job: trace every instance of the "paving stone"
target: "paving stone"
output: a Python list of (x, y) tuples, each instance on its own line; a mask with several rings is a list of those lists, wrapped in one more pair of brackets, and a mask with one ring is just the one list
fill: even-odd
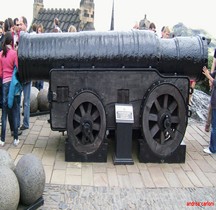
[(93, 186), (94, 182), (93, 177), (93, 172), (92, 165), (84, 165), (82, 168), (82, 185), (88, 185)]
[(174, 171), (176, 175), (180, 181), (184, 188), (185, 187), (193, 187), (193, 184), (192, 183), (184, 171), (180, 168), (174, 168)]
[(56, 151), (53, 151), (45, 150), (44, 153), (42, 160), (43, 165), (54, 165), (55, 159)]
[[(176, 209), (188, 209), (193, 204), (192, 208), (198, 209), (202, 209), (202, 207), (196, 206), (196, 204), (205, 205), (204, 209), (214, 209), (216, 204), (215, 205), (215, 200), (216, 188), (144, 188), (140, 189), (132, 188), (101, 187), (83, 186), (57, 185), (53, 185), (47, 184), (45, 188), (44, 196), (44, 205), (40, 208), (41, 210), (54, 209), (69, 209), (73, 210), (92, 209), (110, 209), (114, 210), (131, 209), (148, 209), (152, 210), (161, 209), (171, 210)], [(214, 206), (208, 206), (207, 204), (212, 205)]]
[(164, 175), (164, 174), (160, 168), (155, 166), (156, 167), (149, 167), (148, 169), (151, 175), (153, 181), (156, 187), (168, 187), (169, 185)]
[(143, 184), (141, 175), (138, 173), (129, 173), (129, 176), (132, 187), (137, 188), (142, 188), (145, 186)]
[(155, 185), (150, 174), (148, 170), (143, 170), (142, 169), (141, 174), (143, 181), (145, 187), (151, 188), (155, 187)]
[[(189, 205), (194, 202), (215, 202), (216, 184), (215, 173), (216, 175), (216, 155), (208, 155), (203, 152), (203, 148), (209, 145), (210, 133), (204, 132), (204, 126), (196, 123), (188, 125), (184, 140), (186, 144), (186, 162), (181, 164), (170, 164), (140, 163), (138, 159), (136, 145), (133, 141), (133, 155), (134, 165), (114, 165), (112, 160), (114, 148), (114, 144), (112, 141), (109, 149), (107, 163), (93, 163), (65, 162), (65, 152), (64, 143), (66, 136), (59, 132), (51, 131), (50, 126), (47, 122), (49, 115), (43, 116), (31, 117), (30, 122), (30, 128), (24, 131), (20, 137), (21, 143), (16, 147), (13, 146), (13, 140), (8, 129), (7, 131), (6, 144), (3, 149), (8, 150), (14, 160), (15, 165), (24, 154), (29, 153), (33, 153), (42, 159), (46, 176), (46, 187), (43, 195), (45, 202), (39, 209), (43, 210), (52, 209), (70, 209), (81, 210), (86, 209), (90, 210), (101, 209), (121, 210), (126, 209), (150, 209), (154, 210), (159, 209), (188, 209)], [(214, 207), (210, 206), (205, 207), (205, 209), (215, 209), (215, 203)], [(192, 206), (197, 209), (203, 209), (202, 207)]]
[(52, 178), (51, 179), (51, 183), (54, 184), (65, 184), (65, 170), (53, 170)]
[(93, 174), (94, 186), (108, 186), (108, 181), (107, 174), (105, 173), (95, 173)]
[(118, 179), (119, 187), (124, 188), (132, 188), (131, 182), (129, 176), (130, 175), (118, 175), (120, 174), (117, 175)]
[(118, 187), (119, 186), (118, 179), (117, 175), (116, 170), (115, 168), (108, 168), (107, 170), (108, 182), (110, 187)]
[(23, 145), (19, 153), (20, 154), (24, 155), (32, 152), (33, 150), (33, 145), (29, 145), (25, 144), (27, 145)]
[(174, 172), (164, 172), (164, 174), (168, 182), (170, 187), (183, 187), (181, 183), (178, 178)]

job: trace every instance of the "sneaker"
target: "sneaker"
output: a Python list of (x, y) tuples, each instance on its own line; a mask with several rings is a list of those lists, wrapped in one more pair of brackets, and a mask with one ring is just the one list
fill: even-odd
[(208, 149), (210, 148), (204, 148), (203, 151), (208, 154), (214, 154)]
[(20, 139), (15, 139), (13, 144), (16, 146), (18, 145), (20, 141), (18, 140)]
[[(20, 130), (18, 130), (18, 135), (19, 137), (22, 133), (22, 131)], [(14, 131), (11, 131), (11, 136), (15, 135), (14, 134)]]
[(23, 125), (20, 127), (20, 130), (24, 130), (29, 129)]
[(2, 146), (3, 147), (5, 143), (5, 142), (0, 140), (0, 146)]
[(208, 132), (210, 131), (210, 126), (211, 125), (207, 124), (205, 126), (205, 131)]

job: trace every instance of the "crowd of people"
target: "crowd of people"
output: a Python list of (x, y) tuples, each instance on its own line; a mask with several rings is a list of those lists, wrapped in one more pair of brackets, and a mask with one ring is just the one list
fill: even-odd
[[(26, 18), (23, 16), (19, 18), (7, 18), (4, 22), (0, 21), (0, 107), (2, 110), (2, 114), (0, 122), (1, 127), (1, 131), (0, 146), (4, 146), (5, 143), (6, 133), (7, 117), (10, 126), (11, 134), (14, 138), (13, 142), (15, 146), (19, 144), (19, 140), (18, 136), (21, 135), (23, 130), (29, 129), (30, 107), (31, 87), (34, 86), (39, 90), (43, 89), (43, 81), (37, 81), (31, 82), (27, 82), (20, 84), (20, 81), (18, 79), (18, 58), (17, 49), (18, 51), (20, 33), (27, 33), (28, 23)], [(32, 34), (39, 34), (44, 32), (43, 25), (34, 23), (31, 27)], [(59, 26), (59, 22), (58, 18), (54, 18), (53, 25), (53, 32), (62, 32)], [(23, 94), (23, 119), (21, 124), (21, 119), (20, 115), (21, 111), (21, 100)], [(76, 28), (72, 25), (68, 28), (68, 32), (76, 32)]]
[[(18, 57), (17, 52), (19, 41), (19, 37), (21, 32), (27, 32), (27, 20), (24, 16), (19, 19), (17, 18), (7, 18), (1, 26), (2, 31), (1, 38), (0, 67), (0, 75), (1, 83), (0, 81), (1, 88), (0, 93), (1, 91), (0, 103), (2, 108), (1, 125), (1, 133), (0, 146), (4, 146), (5, 142), (6, 132), (7, 118), (8, 118), (11, 134), (14, 138), (14, 144), (15, 146), (19, 144), (19, 140), (18, 136), (22, 134), (22, 131), (29, 128), (30, 104), (31, 82), (20, 84), (18, 77)], [(21, 99), (21, 95), (23, 91), (23, 98), (24, 102), (23, 104), (24, 116), (22, 126), (21, 123), (20, 115)]]
[[(14, 138), (14, 144), (15, 146), (19, 144), (19, 140), (18, 136), (22, 134), (22, 131), (29, 128), (30, 108), (30, 99), (32, 82), (28, 82), (20, 84), (17, 78), (18, 58), (17, 51), (19, 43), (20, 32), (27, 33), (28, 24), (26, 18), (22, 16), (21, 18), (7, 18), (4, 22), (0, 22), (0, 107), (2, 108), (1, 125), (1, 133), (0, 146), (4, 146), (5, 142), (6, 132), (7, 116), (10, 126), (11, 134)], [(203, 151), (209, 154), (216, 153), (216, 84), (216, 80), (214, 79), (216, 72), (215, 70), (216, 66), (216, 49), (215, 51), (211, 72), (205, 67), (203, 67), (203, 74), (208, 78), (212, 93), (211, 96), (211, 102), (209, 106), (207, 121), (205, 127), (206, 132), (210, 132), (210, 124), (212, 128), (211, 131), (210, 146)], [(133, 28), (136, 29), (141, 30), (145, 29), (150, 30), (156, 33), (156, 26), (152, 21), (148, 26), (144, 25), (135, 24)], [(163, 26), (161, 30), (161, 38), (165, 38), (165, 39), (174, 37), (171, 32), (168, 26)], [(41, 24), (32, 24), (32, 34), (39, 34), (44, 32), (43, 25)], [(53, 24), (53, 28), (52, 32), (56, 32), (61, 33), (62, 31), (59, 26), (59, 19), (54, 17)], [(43, 81), (34, 81), (33, 85), (39, 90), (43, 89)], [(20, 111), (22, 93), (23, 95), (23, 112), (24, 116), (21, 126)], [(76, 28), (72, 25), (68, 28), (68, 32), (77, 32)], [(192, 91), (195, 88), (196, 82), (192, 79), (190, 83)], [(190, 104), (192, 94), (189, 97), (189, 104)]]

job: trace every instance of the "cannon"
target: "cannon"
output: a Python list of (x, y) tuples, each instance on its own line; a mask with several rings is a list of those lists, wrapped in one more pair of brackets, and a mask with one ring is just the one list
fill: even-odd
[(49, 96), (51, 129), (58, 131), (67, 131), (68, 137), (68, 145), (72, 146), (74, 155), (79, 157), (78, 160), (89, 161), (94, 154), (104, 149), (107, 131), (116, 131), (115, 103), (131, 104), (133, 108), (134, 121), (132, 125), (132, 131), (139, 133), (155, 155), (161, 158), (169, 157), (182, 142), (188, 122), (188, 104), (190, 89), (190, 79), (200, 80), (202, 76), (202, 67), (208, 63), (208, 43), (206, 38), (201, 36), (189, 37), (177, 37), (170, 39), (160, 39), (150, 31), (144, 31), (133, 30), (126, 32), (119, 32), (115, 31), (101, 32), (57, 33), (50, 33), (39, 35), (34, 35), (25, 33), (21, 34), (18, 53), (20, 78), (22, 82), (33, 80), (49, 80)]

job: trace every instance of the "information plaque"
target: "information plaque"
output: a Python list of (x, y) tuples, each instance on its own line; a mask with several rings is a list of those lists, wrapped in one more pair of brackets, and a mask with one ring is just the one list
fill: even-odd
[(134, 123), (133, 106), (130, 104), (115, 104), (115, 113), (116, 123)]

